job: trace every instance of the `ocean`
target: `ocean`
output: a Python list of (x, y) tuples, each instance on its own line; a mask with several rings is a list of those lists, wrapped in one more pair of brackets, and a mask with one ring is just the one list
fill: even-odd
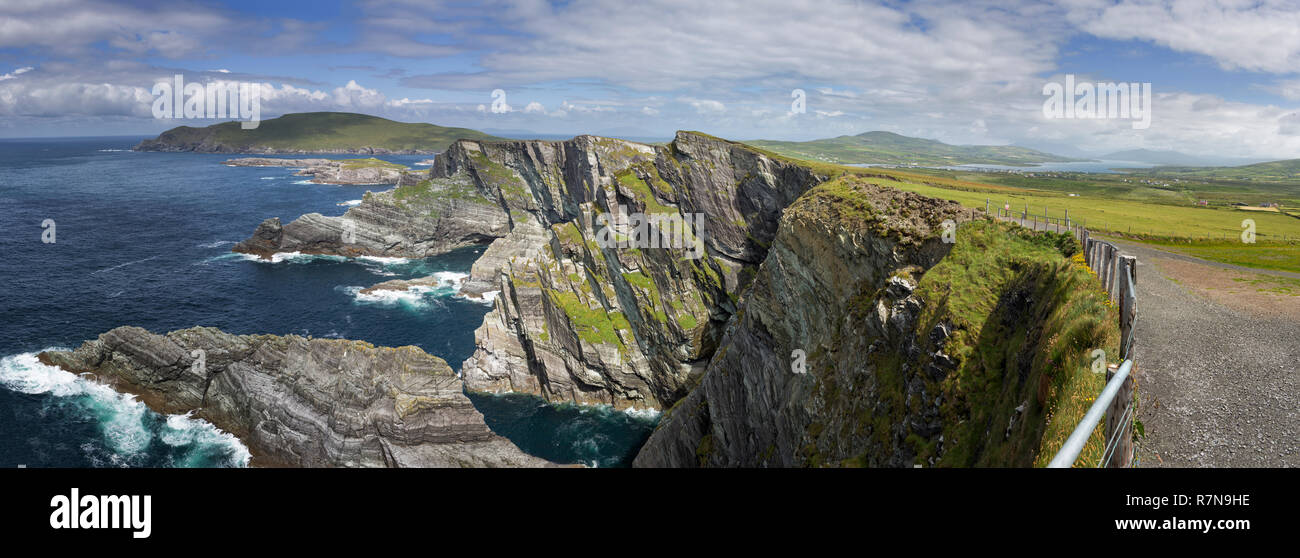
[[(228, 167), (220, 164), (231, 155), (130, 152), (140, 138), (113, 137), (0, 141), (0, 467), (246, 467), (250, 454), (234, 437), (192, 417), (158, 415), (130, 396), (36, 361), (35, 354), (49, 348), (72, 348), (117, 326), (134, 325), (159, 333), (196, 326), (212, 326), (234, 334), (292, 334), (365, 340), (381, 346), (416, 345), (458, 367), (474, 351), (474, 332), (491, 306), (456, 296), (453, 281), (467, 274), (481, 247), (420, 260), (289, 255), (268, 263), (228, 252), (234, 243), (249, 236), (264, 218), (279, 216), (285, 223), (308, 212), (339, 216), (368, 190), (387, 186), (312, 185), (288, 168)], [(531, 395), (470, 395), (492, 429), (515, 442), (524, 451), (554, 461), (604, 467), (627, 466), (656, 423), (658, 416), (576, 405), (551, 405)], [(445, 279), (444, 287), (400, 296), (366, 297), (357, 291), (380, 281), (435, 274)], [(411, 166), (428, 156), (391, 156), (382, 158)]]

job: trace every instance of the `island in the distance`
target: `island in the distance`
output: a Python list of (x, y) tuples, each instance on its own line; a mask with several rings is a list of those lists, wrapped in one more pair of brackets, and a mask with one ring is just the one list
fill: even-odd
[(444, 127), (426, 123), (404, 123), (362, 114), (331, 112), (289, 114), (260, 122), (256, 129), (243, 130), (238, 122), (228, 122), (200, 128), (183, 126), (166, 131), (154, 139), (144, 140), (132, 149), (138, 151), (273, 154), (436, 154), (458, 139), (491, 140), (503, 139), (479, 131), (465, 128)]

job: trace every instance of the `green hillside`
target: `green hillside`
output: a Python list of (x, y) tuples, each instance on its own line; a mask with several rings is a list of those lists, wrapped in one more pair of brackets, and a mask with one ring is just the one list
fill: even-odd
[(1161, 176), (1170, 176), (1205, 179), (1232, 180), (1260, 182), (1291, 183), (1300, 182), (1300, 159), (1291, 159), (1238, 166), (1220, 167), (1187, 167), (1163, 166), (1134, 172), (1134, 174), (1151, 174)]
[(951, 145), (934, 140), (910, 137), (883, 131), (875, 131), (856, 135), (799, 142), (764, 140), (748, 141), (744, 143), (767, 149), (783, 155), (802, 159), (844, 164), (879, 164), (940, 166), (966, 164), (1030, 165), (1035, 163), (1073, 161), (1078, 160), (1021, 147), (1009, 146)]
[(243, 130), (239, 122), (228, 122), (200, 128), (181, 126), (162, 133), (157, 139), (144, 141), (135, 149), (145, 151), (251, 152), (365, 152), (369, 150), (385, 150), (391, 152), (423, 153), (441, 151), (456, 139), (496, 140), (501, 139), (472, 129), (444, 127), (426, 123), (404, 123), (362, 114), (329, 112), (290, 114), (262, 121), (256, 129)]

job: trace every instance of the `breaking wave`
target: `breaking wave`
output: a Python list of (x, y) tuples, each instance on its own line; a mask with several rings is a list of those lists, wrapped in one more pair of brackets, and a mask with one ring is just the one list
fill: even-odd
[(20, 393), (50, 397), (46, 405), (70, 408), (83, 419), (97, 425), (101, 438), (100, 443), (82, 444), (82, 450), (88, 453), (104, 453), (105, 465), (124, 466), (146, 465), (152, 453), (166, 453), (164, 464), (179, 467), (247, 467), (251, 456), (247, 448), (236, 438), (205, 421), (185, 415), (163, 415), (153, 412), (133, 396), (117, 392), (88, 375), (79, 376), (39, 361), (36, 353), (23, 353), (0, 358), (0, 387)]

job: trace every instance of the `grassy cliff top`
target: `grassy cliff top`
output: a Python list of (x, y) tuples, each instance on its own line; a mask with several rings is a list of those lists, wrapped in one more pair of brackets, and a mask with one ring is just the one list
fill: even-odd
[(457, 139), (497, 140), (502, 139), (472, 129), (444, 127), (426, 123), (404, 123), (362, 114), (330, 112), (290, 114), (260, 122), (257, 129), (243, 130), (239, 122), (228, 122), (200, 128), (182, 126), (164, 132), (153, 142), (167, 146), (177, 146), (201, 144), (225, 147), (227, 151), (257, 148), (324, 152), (367, 148), (386, 149), (392, 151), (441, 151)]

